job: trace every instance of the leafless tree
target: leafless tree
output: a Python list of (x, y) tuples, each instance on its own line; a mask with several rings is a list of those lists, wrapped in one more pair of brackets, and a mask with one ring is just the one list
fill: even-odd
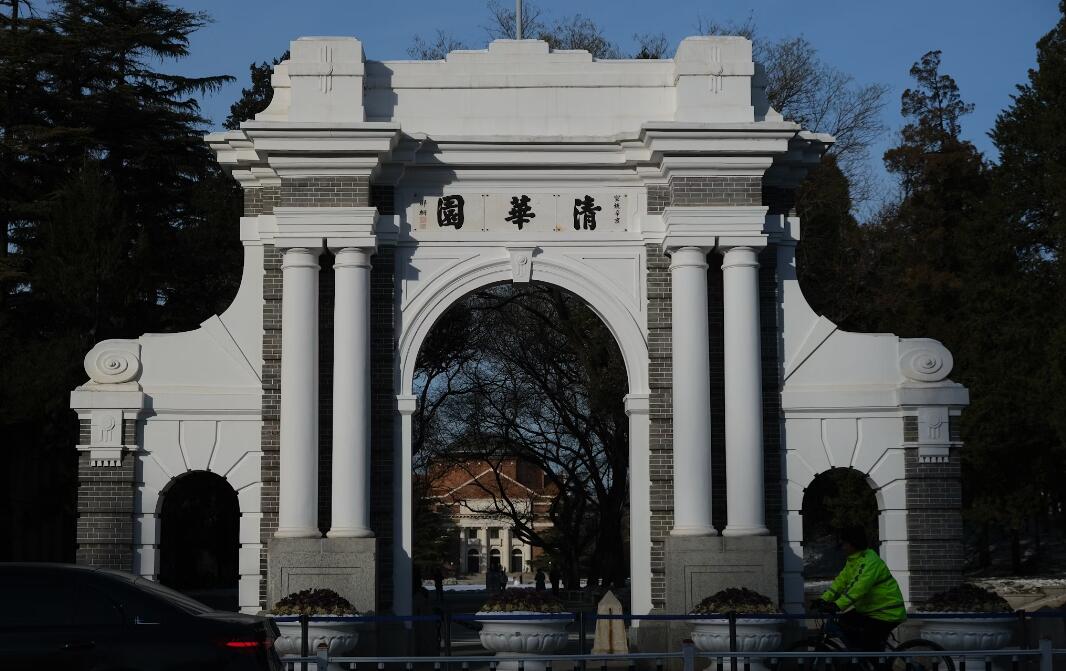
[(664, 33), (652, 34), (654, 33), (646, 33), (644, 34), (635, 34), (633, 37), (639, 48), (633, 57), (637, 59), (659, 59), (666, 58), (669, 51), (669, 43)]
[[(490, 16), (489, 23), (484, 28), (490, 39), (516, 39), (516, 33), (515, 8), (500, 4), (497, 0), (491, 0), (487, 5)], [(543, 31), (545, 27), (541, 21), (542, 11), (537, 5), (531, 2), (523, 2), (522, 13), (522, 35), (526, 38), (533, 38)]]
[(429, 42), (419, 35), (414, 36), (412, 46), (407, 49), (407, 53), (414, 59), (423, 60), (442, 60), (446, 58), (449, 52), (468, 48), (464, 43), (450, 34), (438, 29), (435, 40)]
[(628, 383), (620, 351), (606, 326), (580, 299), (560, 289), (535, 284), (522, 287), (502, 285), (475, 292), (447, 312), (435, 326), (417, 365), (421, 404), (415, 420), (416, 463), (429, 470), (432, 464), (475, 469), (478, 463), (498, 464), (513, 457), (543, 472), (550, 488), (558, 494), (541, 511), (554, 525), (550, 533), (534, 524), (524, 493), (480, 482), (496, 513), (509, 521), (519, 538), (545, 549), (562, 567), (572, 585), (579, 572), (593, 580), (622, 581), (626, 575), (624, 518), (627, 502), (628, 424), (622, 399)]
[(768, 78), (767, 95), (772, 106), (786, 118), (802, 125), (805, 129), (832, 134), (837, 140), (831, 151), (850, 183), (852, 199), (858, 205), (868, 204), (875, 197), (875, 181), (871, 172), (870, 147), (887, 130), (880, 117), (885, 105), (888, 87), (882, 84), (860, 84), (849, 74), (824, 62), (813, 45), (803, 37), (796, 37), (771, 40), (761, 38), (750, 15), (745, 22), (727, 24), (701, 20), (697, 26), (703, 35), (741, 35), (753, 41), (753, 58), (764, 65)]

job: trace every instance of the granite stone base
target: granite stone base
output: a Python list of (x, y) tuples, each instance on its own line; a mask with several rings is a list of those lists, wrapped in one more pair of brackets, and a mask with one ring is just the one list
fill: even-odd
[(350, 601), (360, 613), (376, 609), (376, 538), (272, 538), (268, 545), (268, 606), (272, 606), (280, 599), (293, 592), (311, 588), (330, 588)]
[(672, 614), (689, 613), (702, 599), (726, 588), (735, 587), (747, 587), (778, 602), (777, 549), (777, 537), (768, 536), (715, 537), (675, 536), (667, 537), (665, 546), (666, 571), (666, 610)]
[[(775, 536), (709, 537), (670, 536), (665, 541), (666, 580), (666, 614), (687, 614), (704, 598), (728, 587), (746, 587), (779, 602), (778, 585), (777, 540)], [(640, 649), (679, 650), (683, 640), (690, 637), (692, 626), (684, 621), (651, 622), (649, 627), (643, 627), (638, 637)]]

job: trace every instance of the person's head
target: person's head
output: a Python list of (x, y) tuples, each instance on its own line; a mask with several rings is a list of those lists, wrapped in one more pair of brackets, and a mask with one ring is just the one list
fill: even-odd
[(841, 549), (848, 555), (867, 549), (869, 545), (866, 532), (864, 528), (860, 526), (851, 526), (839, 531), (838, 538)]

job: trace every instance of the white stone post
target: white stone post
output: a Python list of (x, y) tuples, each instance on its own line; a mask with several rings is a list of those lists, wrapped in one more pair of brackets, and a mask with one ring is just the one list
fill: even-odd
[(718, 249), (723, 253), (724, 377), (727, 489), (727, 526), (722, 535), (729, 536), (766, 535), (764, 507), (764, 475), (761, 377), (762, 373), (757, 250), (754, 246), (735, 246)]
[(334, 265), (335, 277), (334, 356), (333, 404), (332, 522), (328, 537), (372, 537), (369, 512), (370, 464), (369, 455), (370, 427), (369, 325), (370, 313), (370, 250), (358, 248), (341, 248), (336, 254)]
[(706, 250), (700, 247), (688, 246), (673, 250), (671, 266), (672, 292), (673, 447), (674, 525), (670, 534), (680, 536), (712, 536), (716, 534), (711, 520), (711, 436), (709, 342)]
[(318, 516), (318, 323), (319, 319), (318, 286), (318, 249), (296, 247), (286, 251), (283, 258), (282, 351), (280, 389), (280, 441), (279, 524), (274, 536), (284, 538), (319, 537)]

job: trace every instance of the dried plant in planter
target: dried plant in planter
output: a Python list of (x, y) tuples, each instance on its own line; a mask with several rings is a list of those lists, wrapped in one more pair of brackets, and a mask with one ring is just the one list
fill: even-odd
[(920, 606), (919, 610), (925, 612), (970, 612), (993, 613), (997, 612), (1010, 613), (1012, 609), (1007, 601), (996, 593), (969, 583), (964, 583), (954, 588), (935, 594)]
[(692, 610), (692, 614), (699, 615), (721, 614), (732, 612), (747, 614), (775, 614), (782, 611), (767, 597), (747, 588), (727, 588), (705, 598)]
[(520, 612), (551, 613), (559, 613), (564, 612), (564, 605), (561, 599), (547, 592), (528, 589), (507, 589), (493, 596), (484, 603), (478, 612), (493, 613)]
[(279, 601), (270, 612), (275, 615), (283, 615), (290, 616), (307, 614), (308, 615), (329, 615), (338, 616), (357, 615), (358, 611), (354, 608), (350, 602), (331, 589), (308, 589), (290, 594)]

